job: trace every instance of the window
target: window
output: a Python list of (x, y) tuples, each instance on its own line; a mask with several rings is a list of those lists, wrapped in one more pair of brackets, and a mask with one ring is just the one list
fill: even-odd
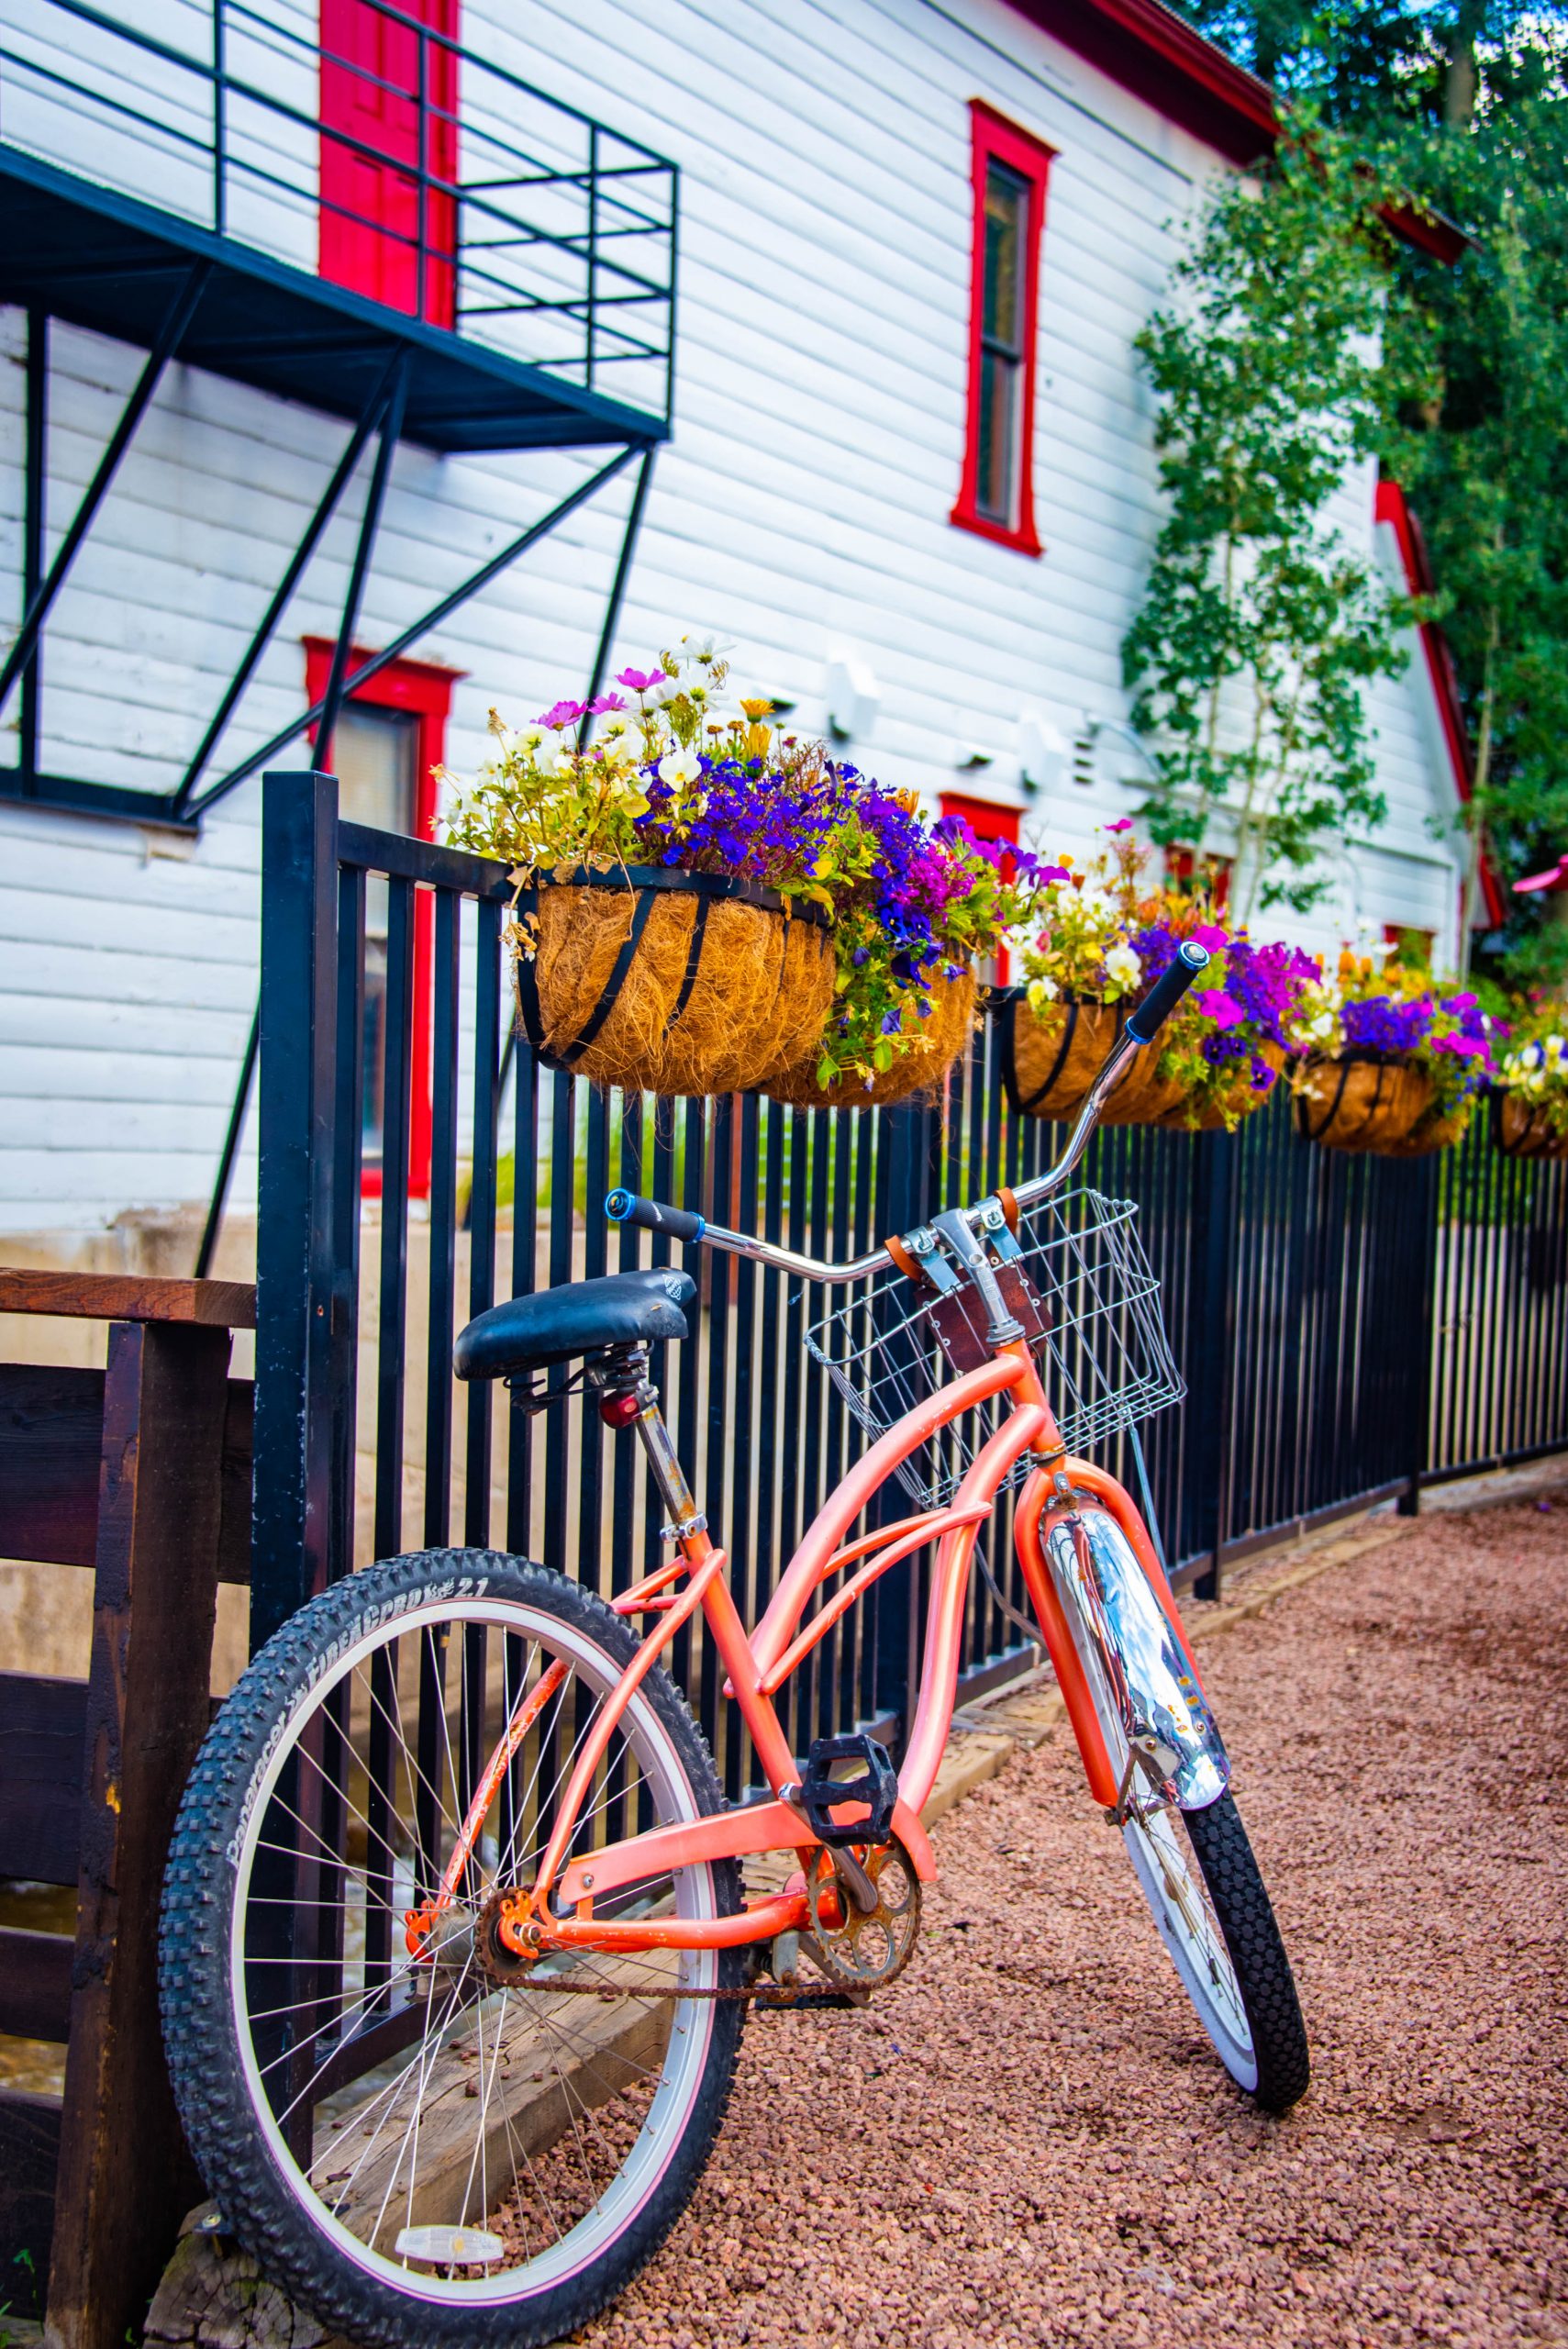
[(1190, 890), (1203, 884), (1209, 888), (1216, 911), (1223, 911), (1228, 904), (1235, 859), (1223, 854), (1206, 852), (1184, 846), (1168, 846), (1164, 852), (1165, 879), (1177, 887)]
[(1052, 150), (977, 101), (972, 101), (973, 216), (966, 443), (960, 495), (950, 518), (954, 523), (1032, 555), (1041, 552), (1033, 515), (1032, 450), (1038, 330), (1038, 277), (1047, 178)]
[[(957, 815), (965, 820), (979, 840), (1004, 841), (1016, 848), (1019, 841), (1019, 810), (961, 793), (944, 792), (940, 796), (942, 816)], [(1004, 947), (995, 955), (992, 969), (980, 971), (981, 979), (1002, 986), (1008, 983), (1008, 956)]]
[(457, 63), (455, 51), (436, 36), (456, 37), (458, 0), (320, 0), (320, 189), (319, 271), (325, 279), (447, 328), (454, 324), (455, 200), (450, 191), (456, 169)]
[(1431, 969), (1437, 934), (1433, 929), (1392, 923), (1384, 923), (1384, 941), (1406, 968)]
[[(346, 699), (336, 724), (331, 756), (339, 783), (339, 811), (344, 819), (433, 840), (437, 809), (435, 770), (442, 763), (451, 685), (459, 673), (428, 662), (398, 660)], [(378, 1197), (382, 1190), (388, 891), (385, 880), (370, 875), (366, 890), (362, 1180), (365, 1196)], [(431, 1159), (431, 1001), (433, 963), (432, 900), (421, 890), (415, 905), (409, 1160), (409, 1191), (414, 1197), (428, 1197)], [(326, 691), (334, 647), (328, 640), (306, 639), (307, 697), (314, 705)]]

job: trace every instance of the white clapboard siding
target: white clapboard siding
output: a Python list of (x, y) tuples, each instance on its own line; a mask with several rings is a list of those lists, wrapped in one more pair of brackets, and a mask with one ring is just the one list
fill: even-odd
[[(462, 169), (480, 172), (491, 133), (567, 163), (581, 132), (489, 70), (512, 72), (677, 161), (683, 173), (675, 438), (660, 454), (614, 662), (648, 657), (689, 623), (732, 642), (738, 680), (791, 696), (801, 730), (823, 729), (828, 663), (849, 651), (873, 669), (882, 705), (859, 762), (931, 795), (951, 787), (1022, 804), (1013, 735), (1026, 708), (1050, 713), (1068, 738), (1126, 714), (1119, 645), (1139, 602), (1158, 513), (1149, 395), (1131, 351), (1218, 157), (995, 0), (464, 0), (462, 36), (486, 65), (464, 68)], [(260, 781), (252, 777), (210, 814), (194, 848), (117, 823), (0, 807), (0, 1232), (89, 1230), (123, 1212), (200, 1202), (210, 1187), (256, 993)], [(348, 439), (335, 419), (177, 366), (169, 369), (61, 597), (47, 641), (41, 760), (50, 772), (167, 790), (191, 756)], [(1041, 262), (1035, 490), (1043, 556), (1034, 562), (949, 525), (962, 464), (970, 289), (970, 98), (987, 100), (1054, 148)], [(632, 486), (628, 473), (414, 651), (456, 671), (447, 755), (461, 774), (484, 757), (488, 707), (520, 719), (585, 679)], [(384, 644), (603, 461), (591, 450), (452, 459), (399, 449), (357, 635)], [(1378, 841), (1345, 851), (1329, 906), (1282, 928), (1328, 948), (1358, 918), (1420, 923), (1452, 942), (1457, 864), (1429, 823), (1452, 812), (1452, 784), (1419, 650), (1407, 674), (1370, 697), (1389, 818)], [(336, 633), (369, 467), (368, 453), (207, 772), (212, 780), (302, 714), (305, 635)], [(4, 133), (170, 208), (201, 209), (176, 134), (139, 147), (97, 107), (72, 110), (21, 71), (7, 74)], [(57, 546), (145, 355), (79, 329), (53, 329), (47, 551)], [(312, 131), (255, 109), (232, 126), (239, 157), (292, 177), (299, 196), (235, 195), (230, 231), (313, 269), (318, 158)], [(0, 625), (20, 611), (23, 320), (0, 314)], [(1079, 854), (1140, 795), (1137, 758), (1106, 734), (1095, 786), (1028, 804), (1027, 835)], [(288, 39), (315, 26), (314, 0), (285, 0), (233, 61), (260, 88), (309, 111), (316, 74)], [(195, 55), (209, 20), (201, 0), (126, 0), (119, 18)], [(143, 60), (121, 94), (177, 134), (196, 125), (194, 82), (164, 92)], [(61, 15), (44, 0), (0, 0), (8, 41), (41, 57)], [(1341, 524), (1371, 546), (1371, 478), (1358, 473), (1340, 503)], [(236, 1203), (254, 1198), (253, 1130), (236, 1173)], [(648, 371), (606, 369), (604, 386), (635, 399)], [(957, 744), (995, 753), (979, 774), (954, 766)], [(106, 40), (83, 35), (102, 97)], [(497, 322), (495, 339), (522, 351), (524, 328)], [(303, 739), (274, 763), (306, 765)]]

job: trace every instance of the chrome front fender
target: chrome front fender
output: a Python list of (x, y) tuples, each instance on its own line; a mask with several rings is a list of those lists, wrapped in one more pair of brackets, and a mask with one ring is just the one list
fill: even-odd
[(1055, 1523), (1044, 1547), (1049, 1568), (1087, 1677), (1114, 1769), (1123, 1774), (1136, 1750), (1170, 1798), (1185, 1810), (1207, 1808), (1228, 1789), (1230, 1770), (1216, 1722), (1164, 1608), (1120, 1528), (1106, 1512), (1091, 1508)]

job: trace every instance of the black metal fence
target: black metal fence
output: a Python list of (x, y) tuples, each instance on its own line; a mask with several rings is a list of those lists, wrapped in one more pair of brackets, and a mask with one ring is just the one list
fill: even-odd
[[(473, 856), (339, 822), (331, 777), (269, 776), (265, 802), (253, 1639), (260, 1642), (315, 1588), (366, 1558), (460, 1542), (533, 1554), (613, 1595), (658, 1561), (660, 1520), (631, 1438), (613, 1438), (575, 1401), (528, 1419), (492, 1386), (454, 1387), (450, 1355), (455, 1328), (500, 1297), (669, 1257), (668, 1242), (604, 1222), (598, 1202), (618, 1182), (820, 1256), (837, 1257), (1044, 1167), (1062, 1134), (1007, 1110), (985, 1028), (941, 1108), (795, 1112), (753, 1097), (668, 1102), (590, 1089), (512, 1046), (504, 873)], [(1281, 1096), (1233, 1137), (1113, 1128), (1098, 1137), (1088, 1179), (1137, 1202), (1190, 1399), (1144, 1430), (1152, 1497), (1177, 1581), (1216, 1589), (1226, 1561), (1289, 1528), (1395, 1494), (1411, 1507), (1421, 1482), (1568, 1445), (1568, 1169), (1503, 1160), (1480, 1120), (1462, 1149), (1434, 1162), (1344, 1157), (1298, 1139)], [(738, 1601), (753, 1619), (818, 1505), (863, 1439), (802, 1343), (817, 1296), (734, 1258), (703, 1256), (692, 1339), (654, 1364), (686, 1470), (729, 1556)], [(858, 1719), (898, 1730), (923, 1609), (919, 1564), (881, 1580), (797, 1675), (787, 1726), (796, 1741)], [(386, 945), (371, 1027), (381, 1145), (380, 1208), (363, 1201), (367, 882), (386, 886)], [(731, 1794), (749, 1783), (749, 1752), (720, 1722), (717, 1659), (697, 1626), (673, 1659), (703, 1713)], [(965, 1634), (966, 1692), (1017, 1667), (1018, 1635), (976, 1576)], [(1002, 1527), (990, 1563), (1005, 1592), (1024, 1603)]]

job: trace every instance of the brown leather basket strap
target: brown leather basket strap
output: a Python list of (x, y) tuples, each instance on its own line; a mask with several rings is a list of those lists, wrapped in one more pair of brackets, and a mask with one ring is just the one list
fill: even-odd
[(595, 1008), (574, 1041), (562, 1049), (562, 1060), (570, 1068), (591, 1045), (613, 1009), (633, 962), (655, 899), (651, 889), (639, 889), (629, 930)]
[(685, 969), (680, 991), (665, 1023), (662, 1034), (667, 1039), (682, 1019), (689, 1002), (697, 977), (709, 907), (714, 899), (703, 893), (697, 898)]
[(884, 1241), (886, 1252), (897, 1270), (906, 1278), (917, 1285), (921, 1283), (923, 1276), (919, 1267), (900, 1238), (890, 1237)]
[[(1039, 1105), (1047, 1099), (1063, 1068), (1074, 1037), (1079, 1008), (1075, 998), (1068, 998), (1067, 1017), (1061, 1043), (1055, 1060), (1046, 1079), (1021, 1105), (1023, 1114), (1035, 1114)], [(1118, 1011), (1117, 1035), (1120, 1034), (1120, 1016)]]

